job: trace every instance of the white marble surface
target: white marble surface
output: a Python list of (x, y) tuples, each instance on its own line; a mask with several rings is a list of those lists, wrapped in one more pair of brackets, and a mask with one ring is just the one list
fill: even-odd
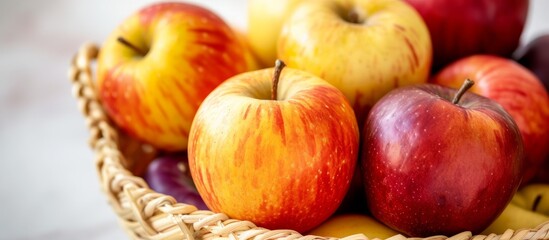
[[(115, 26), (131, 12), (153, 1), (149, 0), (86, 1), (82, 0), (54, 0), (48, 1), (30, 0), (8, 1), (0, 1), (0, 239), (126, 239), (127, 237), (118, 225), (114, 214), (100, 190), (93, 162), (93, 156), (87, 144), (88, 134), (82, 117), (72, 96), (69, 81), (66, 74), (71, 57), (81, 44), (86, 41), (101, 43)], [(246, 25), (246, 0), (194, 0), (217, 12), (232, 25), (244, 29)], [(532, 0), (531, 13), (523, 38), (528, 40), (541, 33), (549, 31), (549, 0)]]

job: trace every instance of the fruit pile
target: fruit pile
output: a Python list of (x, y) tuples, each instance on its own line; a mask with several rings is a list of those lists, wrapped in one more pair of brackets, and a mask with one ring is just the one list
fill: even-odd
[(481, 1), (367, 0), (286, 0), (282, 1), (250, 0), (247, 32), (237, 31), (214, 12), (196, 4), (180, 2), (158, 2), (140, 9), (119, 25), (102, 45), (97, 61), (97, 92), (103, 107), (123, 136), (152, 145), (150, 153), (134, 159), (133, 173), (144, 178), (152, 189), (202, 209), (225, 213), (232, 218), (250, 221), (267, 229), (290, 229), (306, 234), (340, 237), (361, 233), (369, 237), (453, 235), (465, 231), (502, 234), (507, 229), (532, 228), (549, 221), (549, 96), (549, 34), (519, 48), (519, 41), (528, 13), (528, 0)]

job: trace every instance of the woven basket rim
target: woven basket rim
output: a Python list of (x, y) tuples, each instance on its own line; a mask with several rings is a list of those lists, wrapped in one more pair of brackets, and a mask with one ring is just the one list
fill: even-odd
[[(304, 236), (294, 230), (273, 230), (257, 227), (254, 223), (230, 218), (224, 213), (216, 213), (211, 211), (199, 210), (193, 205), (178, 202), (171, 196), (152, 191), (141, 177), (135, 176), (122, 164), (126, 161), (117, 144), (118, 134), (116, 128), (110, 121), (99, 100), (94, 87), (93, 70), (92, 65), (99, 53), (100, 47), (96, 43), (86, 42), (80, 48), (74, 56), (70, 64), (68, 75), (72, 85), (72, 94), (77, 99), (79, 109), (85, 118), (88, 129), (90, 133), (89, 144), (95, 156), (96, 171), (99, 177), (101, 189), (107, 198), (125, 232), (133, 239), (256, 239), (367, 239), (362, 233), (341, 238), (324, 237), (308, 235)], [(451, 236), (434, 236), (426, 238), (408, 238), (400, 234), (387, 239), (394, 240), (432, 239), (549, 239), (549, 221), (533, 229), (527, 229), (507, 230), (504, 234), (474, 235), (467, 231)]]

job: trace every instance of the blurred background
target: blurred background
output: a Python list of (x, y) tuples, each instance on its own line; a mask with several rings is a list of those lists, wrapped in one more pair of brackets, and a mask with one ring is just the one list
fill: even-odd
[[(67, 72), (72, 56), (84, 42), (101, 43), (114, 28), (125, 18), (136, 10), (155, 1), (149, 0), (86, 1), (80, 0), (54, 0), (46, 1), (30, 0), (8, 1), (0, 1), (0, 239), (124, 239), (128, 238), (119, 226), (114, 214), (100, 190), (92, 153), (87, 144), (89, 135), (83, 117), (78, 110), (76, 101), (71, 94), (71, 87)], [(241, 29), (246, 29), (247, 0), (195, 0), (190, 2), (195, 2), (216, 12), (230, 24)], [(549, 33), (549, 0), (531, 0), (530, 13), (522, 38), (523, 44), (543, 33)]]

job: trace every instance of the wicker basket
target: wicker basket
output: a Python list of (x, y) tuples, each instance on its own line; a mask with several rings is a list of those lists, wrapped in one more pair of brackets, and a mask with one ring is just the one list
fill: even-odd
[[(131, 238), (136, 239), (274, 239), (334, 239), (329, 237), (304, 236), (293, 230), (271, 230), (258, 227), (253, 222), (231, 219), (225, 214), (199, 210), (194, 206), (183, 203), (177, 203), (173, 197), (158, 193), (150, 189), (143, 179), (134, 175), (131, 170), (135, 162), (131, 156), (150, 157), (155, 155), (155, 150), (151, 147), (138, 142), (122, 134), (109, 119), (98, 100), (94, 87), (92, 66), (99, 52), (98, 46), (91, 43), (86, 43), (79, 50), (71, 62), (69, 74), (73, 87), (73, 95), (78, 99), (78, 107), (85, 117), (87, 126), (90, 132), (90, 138), (89, 143), (96, 157), (95, 162), (102, 190), (107, 197), (123, 228)], [(471, 232), (464, 232), (451, 237), (441, 236), (435, 236), (427, 239), (549, 239), (549, 221), (534, 229), (514, 230), (508, 230), (502, 235), (491, 234), (487, 236), (483, 235), (472, 236)], [(365, 235), (360, 234), (349, 236), (343, 239), (368, 239)], [(400, 235), (394, 235), (390, 240), (411, 239)]]

